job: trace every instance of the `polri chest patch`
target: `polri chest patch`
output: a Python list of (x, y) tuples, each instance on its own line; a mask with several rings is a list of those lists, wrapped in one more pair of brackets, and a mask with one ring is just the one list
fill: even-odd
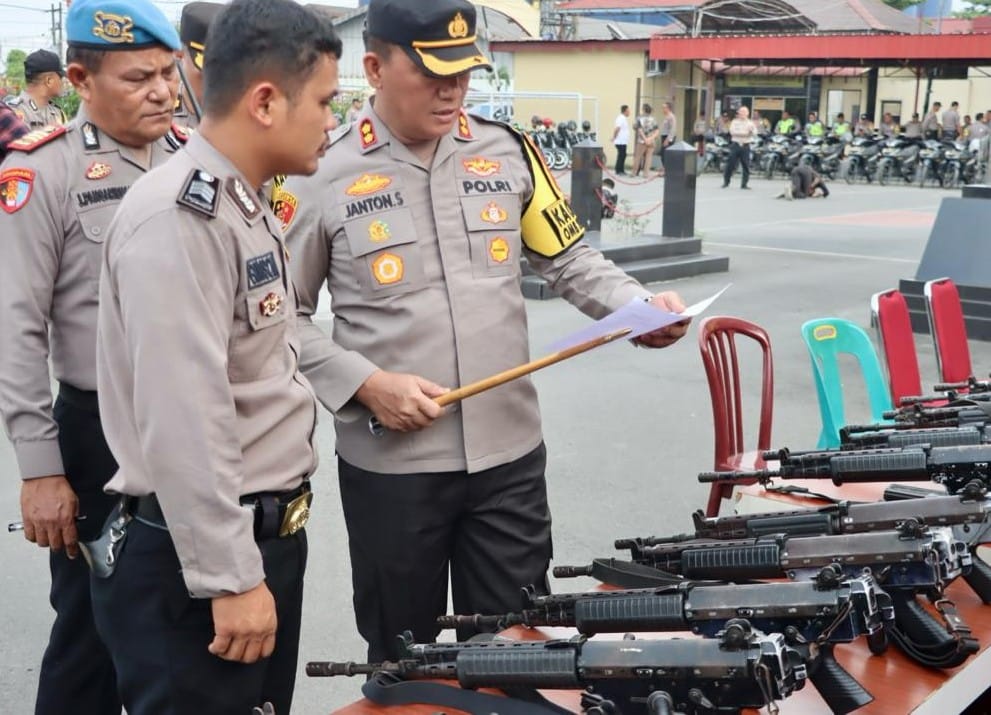
[(269, 253), (249, 259), (246, 264), (246, 269), (248, 281), (248, 289), (252, 290), (258, 287), (278, 280), (281, 276), (273, 251)]

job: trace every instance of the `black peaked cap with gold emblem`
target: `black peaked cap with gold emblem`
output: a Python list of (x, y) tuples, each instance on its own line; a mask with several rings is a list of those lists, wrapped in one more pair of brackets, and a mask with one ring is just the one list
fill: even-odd
[(225, 5), (221, 3), (211, 2), (191, 2), (183, 7), (180, 23), (180, 38), (183, 46), (189, 49), (192, 62), (198, 69), (202, 70), (203, 66), (206, 40), (209, 27), (216, 16), (224, 9)]
[(427, 75), (437, 77), (453, 76), (478, 68), (491, 68), (491, 64), (477, 45), (475, 7), (466, 0), (370, 0), (366, 20), (366, 33), (382, 40), (400, 46), (417, 66)]

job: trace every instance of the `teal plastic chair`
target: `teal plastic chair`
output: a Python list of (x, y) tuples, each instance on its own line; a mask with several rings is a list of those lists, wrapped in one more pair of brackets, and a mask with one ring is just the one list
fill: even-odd
[(838, 356), (844, 353), (854, 355), (860, 367), (870, 402), (872, 422), (882, 422), (884, 412), (892, 409), (891, 398), (876, 351), (867, 333), (857, 325), (847, 320), (836, 318), (825, 318), (807, 321), (802, 327), (802, 335), (810, 354), (822, 424), (818, 449), (840, 447), (839, 429), (847, 424), (844, 412), (843, 385), (839, 367)]

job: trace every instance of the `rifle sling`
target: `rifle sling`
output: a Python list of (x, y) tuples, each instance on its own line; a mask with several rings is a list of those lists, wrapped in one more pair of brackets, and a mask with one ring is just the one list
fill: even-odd
[(946, 599), (940, 599), (935, 605), (951, 638), (947, 643), (937, 645), (914, 642), (895, 622), (890, 628), (889, 635), (907, 655), (924, 666), (938, 668), (953, 668), (962, 664), (979, 650), (979, 641), (971, 635), (971, 630), (959, 615), (954, 603)]
[(504, 697), (434, 682), (401, 680), (393, 674), (375, 673), (362, 687), (362, 693), (370, 700), (383, 706), (418, 704), (453, 708), (474, 715), (572, 715), (570, 711), (550, 702), (535, 690), (524, 688), (512, 688), (512, 697)]

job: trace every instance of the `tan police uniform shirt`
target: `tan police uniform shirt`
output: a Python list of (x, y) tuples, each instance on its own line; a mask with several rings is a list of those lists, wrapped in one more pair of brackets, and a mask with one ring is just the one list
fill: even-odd
[[(522, 139), (506, 126), (463, 115), (454, 131), (441, 139), (431, 165), (425, 165), (389, 133), (368, 102), (356, 123), (341, 129), (314, 177), (291, 177), (275, 198), (276, 212), (288, 226), (287, 238), (302, 311), (303, 367), (323, 404), (337, 415), (337, 451), (349, 464), (380, 473), (479, 471), (515, 460), (533, 450), (542, 440), (536, 391), (527, 377), (462, 401), (427, 429), (412, 433), (388, 432), (378, 439), (368, 432), (366, 411), (352, 397), (375, 369), (419, 375), (454, 389), (530, 360), (526, 312), (520, 286), (522, 257), (567, 300), (597, 319), (635, 298), (652, 295), (587, 244), (578, 241), (564, 251), (561, 246), (582, 237), (571, 209), (555, 193), (542, 213), (535, 204), (558, 190), (535, 150), (524, 151)], [(331, 292), (334, 317), (332, 338), (311, 321), (324, 282)], [(523, 245), (536, 246), (552, 259)]]
[[(100, 257), (106, 231), (120, 201), (134, 181), (146, 172), (143, 160), (89, 123), (84, 108), (63, 133), (29, 152), (12, 150), (0, 167), (0, 299), (0, 410), (24, 479), (64, 473), (53, 416), (49, 357), (55, 379), (85, 390), (96, 390), (95, 343)], [(172, 150), (162, 139), (151, 147), (150, 166), (164, 163)], [(40, 130), (21, 139), (29, 144), (49, 130)]]
[(65, 123), (65, 115), (59, 107), (51, 103), (38, 104), (27, 92), (23, 92), (15, 98), (8, 100), (8, 104), (22, 120), (32, 129), (38, 128), (50, 125), (61, 125)]
[(299, 343), (296, 328), (296, 296), (288, 271), (281, 229), (267, 205), (229, 161), (198, 133), (166, 164), (135, 185), (120, 209), (108, 235), (101, 282), (97, 363), (101, 415), (107, 440), (121, 467), (106, 491), (140, 496), (154, 492), (160, 502), (191, 596), (201, 598), (248, 591), (264, 579), (261, 557), (254, 539), (252, 511), (239, 505), (239, 498), (252, 492), (293, 490), (316, 469), (317, 455), (312, 441), (317, 409), (313, 392), (298, 368)]

